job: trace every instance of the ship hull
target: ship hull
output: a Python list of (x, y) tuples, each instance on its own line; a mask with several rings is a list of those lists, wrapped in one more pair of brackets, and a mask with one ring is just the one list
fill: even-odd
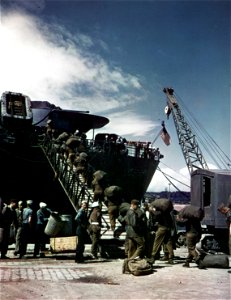
[(14, 144), (0, 144), (0, 164), (1, 168), (0, 177), (0, 196), (4, 202), (9, 202), (10, 199), (14, 198), (18, 200), (23, 200), (25, 201), (29, 199), (33, 200), (36, 208), (38, 207), (39, 202), (46, 202), (53, 211), (61, 211), (64, 213), (70, 213), (74, 212), (73, 208), (61, 186), (54, 176), (54, 172), (50, 166), (41, 148), (42, 147), (23, 147), (22, 145), (18, 146)]
[(111, 155), (106, 153), (102, 153), (89, 153), (89, 163), (93, 166), (95, 170), (102, 170), (107, 173), (110, 185), (115, 185), (120, 186), (123, 190), (125, 201), (129, 202), (133, 199), (142, 199), (147, 189), (158, 166), (159, 161), (137, 157), (128, 156), (122, 155)]
[[(0, 195), (6, 203), (12, 198), (19, 200), (25, 200), (30, 199), (34, 200), (36, 206), (42, 201), (47, 203), (53, 210), (61, 211), (64, 213), (74, 213), (73, 207), (55, 174), (54, 170), (49, 163), (45, 154), (40, 146), (26, 146), (8, 143), (2, 143), (0, 146), (0, 163), (1, 167), (0, 178)], [(145, 193), (150, 183), (158, 165), (159, 161), (124, 155), (119, 155), (93, 151), (89, 151), (89, 164), (94, 171), (101, 170), (107, 173), (108, 177), (108, 184), (120, 186), (123, 190), (124, 200), (129, 202), (133, 199), (137, 199), (141, 200)]]

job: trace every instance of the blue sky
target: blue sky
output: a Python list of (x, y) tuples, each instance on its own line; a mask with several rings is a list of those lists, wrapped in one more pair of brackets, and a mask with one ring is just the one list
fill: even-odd
[[(162, 88), (168, 86), (173, 87), (180, 102), (188, 110), (189, 116), (194, 116), (201, 126), (205, 128), (226, 154), (230, 157), (230, 8), (230, 1), (64, 1), (60, 0), (10, 1), (1, 0), (1, 45), (1, 58), (0, 93), (8, 90), (27, 94), (34, 100), (48, 100), (64, 108), (89, 110), (94, 114), (101, 114), (108, 117), (111, 121), (109, 125), (100, 131), (116, 132), (130, 140), (153, 141), (161, 128), (161, 121), (164, 120), (172, 141), (171, 146), (166, 146), (159, 137), (154, 144), (165, 156), (159, 167), (165, 172), (189, 185), (188, 173), (182, 152), (179, 146), (172, 118), (167, 120), (164, 113), (166, 101)], [(158, 191), (168, 187), (168, 183), (157, 171), (149, 190)], [(208, 163), (215, 166), (213, 161), (204, 154)], [(185, 186), (177, 185), (182, 189), (187, 190)]]

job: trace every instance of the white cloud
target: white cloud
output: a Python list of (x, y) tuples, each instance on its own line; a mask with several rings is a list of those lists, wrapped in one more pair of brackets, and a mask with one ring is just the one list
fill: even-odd
[[(175, 171), (169, 168), (161, 168), (161, 171), (157, 170), (154, 175), (152, 180), (148, 188), (149, 193), (150, 192), (158, 192), (166, 190), (174, 191), (178, 190), (173, 186), (175, 185), (179, 190), (184, 191), (189, 191), (190, 189), (190, 176), (187, 167), (183, 168), (178, 171)], [(165, 178), (168, 177), (170, 181), (169, 181)], [(165, 177), (163, 174), (163, 172), (167, 176)]]
[(127, 110), (123, 110), (117, 113), (108, 114), (107, 117), (112, 121), (102, 129), (97, 130), (97, 132), (106, 133), (112, 132), (120, 135), (126, 138), (130, 139), (131, 135), (132, 136), (137, 140), (144, 141), (145, 143), (144, 137), (149, 135), (150, 132), (153, 131), (156, 126), (160, 126), (147, 119), (145, 116), (139, 115), (133, 111)]
[(39, 19), (25, 13), (12, 12), (3, 14), (0, 32), (1, 36), (1, 43), (5, 46), (0, 49), (1, 65), (1, 80), (0, 85), (2, 92), (6, 90), (27, 94), (33, 99), (48, 100), (64, 108), (75, 109), (90, 109), (92, 113), (101, 112), (107, 110), (120, 108), (121, 106), (127, 106), (140, 101), (145, 94), (138, 77), (124, 72), (121, 68), (111, 68), (107, 62), (101, 57), (91, 53), (87, 48), (93, 46), (93, 38), (80, 34), (72, 37), (60, 24), (45, 24)]

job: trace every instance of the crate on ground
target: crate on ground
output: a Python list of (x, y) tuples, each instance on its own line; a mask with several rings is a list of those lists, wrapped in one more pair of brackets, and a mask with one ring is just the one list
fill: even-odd
[(58, 237), (50, 238), (50, 242), (51, 252), (71, 252), (76, 250), (77, 241), (77, 237), (75, 236), (72, 236), (68, 237)]

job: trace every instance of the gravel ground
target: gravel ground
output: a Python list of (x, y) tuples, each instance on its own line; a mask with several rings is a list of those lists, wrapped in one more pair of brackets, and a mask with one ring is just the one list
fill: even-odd
[(75, 264), (73, 254), (55, 256), (50, 254), (45, 258), (33, 259), (30, 252), (26, 258), (22, 259), (13, 258), (13, 251), (9, 251), (10, 260), (0, 260), (0, 299), (31, 299), (35, 300), (40, 299), (65, 299), (69, 300), (76, 299), (179, 299), (227, 300), (231, 298), (231, 273), (230, 269), (209, 269), (199, 270), (195, 264), (191, 264), (191, 268), (183, 268), (182, 264), (187, 253), (186, 248), (180, 248), (175, 251), (176, 259), (173, 265), (169, 265), (163, 262), (158, 261), (154, 264), (153, 273), (145, 276), (134, 276), (130, 274), (122, 274), (122, 259), (108, 260), (110, 259), (89, 260), (81, 264)]

